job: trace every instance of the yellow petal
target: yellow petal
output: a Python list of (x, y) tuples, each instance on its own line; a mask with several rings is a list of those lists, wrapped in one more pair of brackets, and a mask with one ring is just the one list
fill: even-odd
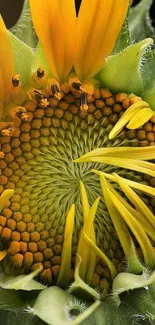
[[(146, 194), (150, 195), (151, 196), (155, 196), (155, 188), (151, 187), (152, 186), (144, 185), (144, 184), (133, 181), (130, 180), (122, 177), (121, 178), (129, 187), (130, 185), (130, 187), (143, 192)], [(95, 174), (100, 175), (102, 174), (105, 178), (110, 180), (114, 182), (117, 182), (116, 177), (115, 178), (114, 174), (110, 174), (102, 172), (92, 169), (92, 172), (97, 173)]]
[(115, 194), (114, 194), (109, 190), (108, 189), (108, 193), (112, 201), (116, 208), (119, 212), (131, 231), (137, 240), (142, 250), (144, 257), (145, 262), (147, 266), (151, 268), (155, 266), (155, 255), (153, 247), (140, 223), (136, 220), (132, 214), (122, 203), (117, 197)]
[(145, 217), (150, 223), (154, 228), (155, 226), (155, 217), (151, 210), (150, 210), (144, 202), (126, 183), (119, 175), (115, 174), (114, 174), (116, 178), (117, 183), (119, 184), (122, 190), (127, 197), (135, 207), (137, 211), (139, 211), (142, 215), (146, 216)]
[(124, 113), (115, 125), (109, 134), (109, 139), (113, 139), (117, 134), (119, 134), (126, 124), (133, 118), (135, 114), (139, 113), (140, 114), (141, 109), (149, 107), (149, 106), (146, 102), (142, 101), (138, 101), (129, 107)]
[(97, 73), (104, 63), (107, 56), (109, 56), (111, 53), (120, 30), (126, 15), (129, 3), (129, 0), (83, 0), (81, 6), (78, 18), (77, 27), (77, 45), (76, 50), (75, 69), (77, 74), (80, 79), (85, 79), (92, 76)]
[(4, 251), (0, 251), (0, 261), (2, 261), (5, 257), (7, 254), (7, 250), (2, 250)]
[(74, 58), (75, 42), (75, 34), (76, 16), (74, 0), (36, 0), (30, 0), (30, 7), (33, 21), (36, 32), (41, 42), (50, 67), (52, 73), (54, 77), (60, 81), (69, 73), (73, 65)]
[(148, 107), (146, 107), (144, 108), (139, 111), (131, 118), (129, 123), (127, 124), (127, 128), (130, 129), (136, 129), (142, 126), (148, 121), (151, 119), (154, 114), (154, 112)]
[[(11, 46), (9, 39), (8, 32), (3, 21), (2, 17), (0, 15), (0, 102), (4, 105), (5, 105), (9, 97), (9, 95), (11, 90), (12, 82), (11, 84), (12, 78), (12, 77), (14, 74), (13, 60)], [(0, 114), (1, 116), (1, 112)]]
[(155, 159), (155, 146), (152, 146), (148, 147), (116, 147), (106, 148), (100, 147), (102, 148), (95, 149), (85, 154), (79, 158), (73, 161), (76, 162), (82, 162), (87, 161), (88, 158), (97, 157), (108, 157), (106, 158), (114, 157), (127, 159), (146, 160), (150, 160)]
[(65, 285), (69, 283), (70, 272), (71, 264), (72, 244), (72, 239), (74, 227), (75, 211), (75, 206), (73, 203), (67, 215), (65, 228), (64, 237), (63, 249), (61, 259), (62, 259), (60, 271), (57, 283), (59, 286), (63, 287), (64, 283)]

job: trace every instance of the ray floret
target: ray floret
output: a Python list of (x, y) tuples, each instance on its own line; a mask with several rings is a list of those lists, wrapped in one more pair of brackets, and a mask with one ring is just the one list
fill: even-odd
[(42, 45), (52, 73), (53, 77), (60, 81), (66, 77), (70, 71), (73, 65), (74, 60), (75, 42), (75, 34), (76, 16), (74, 0), (65, 0), (67, 1), (59, 0), (60, 1), (54, 0), (53, 1), (45, 0), (46, 1), (39, 0), (36, 7), (36, 0), (30, 0), (29, 2), (34, 25), (37, 34), (40, 40)]
[(109, 0), (111, 1), (101, 0), (96, 1), (90, 0), (83, 0), (81, 6), (80, 11), (78, 16), (77, 27), (77, 38), (76, 51), (75, 64), (74, 64), (76, 73), (81, 80), (89, 78), (96, 74), (104, 64), (106, 59), (111, 53), (120, 30), (126, 15), (129, 3), (129, 0)]
[(136, 129), (144, 125), (155, 113), (152, 111), (147, 102), (141, 100), (131, 105), (124, 113), (119, 120), (115, 125), (109, 134), (109, 139), (112, 139), (121, 132), (124, 127), (127, 126), (128, 129)]

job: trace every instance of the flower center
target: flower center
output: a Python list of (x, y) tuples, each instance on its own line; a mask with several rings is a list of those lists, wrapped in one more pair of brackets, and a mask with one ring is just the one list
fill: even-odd
[[(88, 192), (88, 197), (91, 205), (98, 195), (102, 195), (97, 175), (92, 173), (91, 169), (103, 170), (107, 172), (113, 172), (116, 168), (95, 163), (85, 164), (77, 164), (72, 161), (87, 152), (99, 147), (126, 146), (148, 145), (150, 141), (154, 141), (154, 134), (143, 129), (136, 131), (124, 130), (115, 140), (109, 140), (108, 134), (120, 117), (123, 111), (138, 99), (134, 96), (130, 97), (125, 94), (112, 95), (107, 89), (96, 89), (93, 96), (88, 96), (88, 111), (80, 110), (80, 94), (78, 90), (70, 92), (62, 85), (63, 98), (59, 100), (51, 95), (48, 99), (49, 105), (38, 104), (34, 99), (27, 100), (23, 105), (27, 111), (27, 121), (21, 120), (14, 133), (11, 137), (5, 136), (1, 137), (1, 149), (4, 153), (4, 159), (0, 159), (0, 166), (3, 173), (0, 177), (1, 193), (6, 189), (14, 189), (15, 193), (11, 198), (8, 206), (3, 209), (0, 218), (1, 248), (8, 248), (8, 255), (4, 262), (5, 269), (9, 262), (10, 269), (18, 273), (20, 269), (24, 273), (34, 269), (41, 264), (43, 269), (39, 279), (50, 284), (56, 283), (61, 267), (61, 256), (63, 247), (66, 216), (72, 204), (76, 205), (76, 215), (72, 243), (72, 261), (70, 279), (72, 279), (75, 265), (75, 259), (80, 232), (83, 224), (82, 210), (80, 200), (80, 192), (79, 181), (83, 182)], [(97, 240), (97, 244), (113, 262), (118, 271), (123, 267), (122, 260), (124, 255), (114, 228), (103, 201), (99, 205), (95, 221), (95, 228)], [(110, 273), (107, 267), (101, 261), (97, 261), (94, 277), (92, 281), (92, 286), (100, 285), (105, 288), (110, 284)], [(144, 177), (137, 175), (135, 179), (142, 181)], [(128, 172), (128, 178), (135, 174)], [(122, 174), (126, 175), (126, 171), (122, 170)]]

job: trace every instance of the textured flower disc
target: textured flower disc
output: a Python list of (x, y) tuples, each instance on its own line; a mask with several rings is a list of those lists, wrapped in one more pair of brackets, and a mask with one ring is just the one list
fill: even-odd
[[(95, 229), (98, 246), (114, 264), (119, 273), (124, 267), (125, 263), (124, 254), (117, 235), (102, 198), (98, 176), (91, 172), (92, 168), (108, 172), (119, 171), (120, 175), (148, 184), (155, 187), (155, 178), (150, 177), (105, 165), (100, 165), (96, 163), (86, 163), (78, 164), (72, 161), (87, 152), (99, 147), (124, 146), (146, 146), (155, 144), (155, 118), (153, 118), (140, 129), (136, 130), (125, 130), (112, 141), (107, 136), (124, 111), (140, 98), (123, 94), (112, 95), (108, 89), (95, 89), (93, 96), (88, 96), (88, 111), (80, 110), (80, 91), (70, 91), (68, 85), (62, 85), (61, 90), (63, 95), (61, 101), (51, 95), (48, 99), (49, 105), (45, 107), (32, 98), (23, 103), (27, 111), (28, 117), (26, 121), (22, 120), (11, 137), (1, 136), (1, 149), (4, 153), (4, 158), (0, 160), (1, 173), (0, 178), (0, 190), (1, 194), (5, 189), (14, 189), (15, 192), (7, 206), (2, 210), (0, 218), (0, 240), (2, 249), (8, 248), (8, 255), (3, 263), (6, 271), (16, 274), (27, 273), (42, 264), (43, 270), (37, 278), (44, 283), (56, 284), (61, 266), (61, 258), (63, 246), (66, 216), (72, 204), (75, 203), (76, 209), (75, 224), (72, 241), (72, 260), (69, 280), (73, 280), (76, 254), (79, 236), (83, 223), (82, 209), (80, 201), (80, 190), (79, 183), (81, 179), (87, 189), (90, 205), (100, 195), (101, 199), (95, 220)], [(95, 272), (91, 283), (93, 287), (99, 286), (104, 289), (108, 289), (111, 281), (110, 272), (107, 266), (98, 258), (96, 262)], [(148, 199), (147, 203), (152, 210), (155, 205), (155, 199)]]

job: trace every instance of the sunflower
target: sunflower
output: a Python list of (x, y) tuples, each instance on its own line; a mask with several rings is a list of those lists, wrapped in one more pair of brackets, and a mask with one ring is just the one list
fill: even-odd
[[(34, 27), (39, 41), (35, 52), (6, 29), (3, 21), (0, 17), (0, 195), (0, 261), (0, 308), (18, 312), (23, 311), (30, 315), (35, 315), (48, 324), (104, 324), (135, 324), (147, 319), (149, 323), (155, 319), (155, 313), (152, 303), (154, 294), (155, 266), (155, 115), (154, 85), (153, 80), (146, 77), (146, 72), (151, 70), (154, 57), (152, 46), (153, 40), (148, 38), (115, 52), (115, 44), (124, 32), (129, 4), (129, 0), (83, 0), (77, 19), (74, 0), (29, 0)], [(142, 70), (143, 55), (148, 48), (145, 64)]]

